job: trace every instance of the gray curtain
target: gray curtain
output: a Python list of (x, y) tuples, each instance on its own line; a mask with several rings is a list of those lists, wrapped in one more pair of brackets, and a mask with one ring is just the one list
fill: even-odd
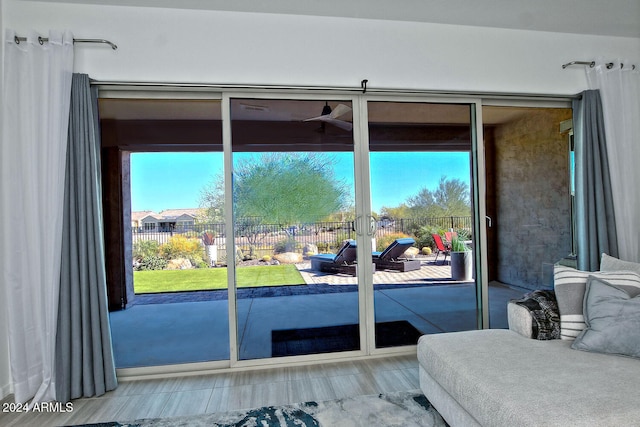
[(97, 90), (91, 88), (89, 77), (84, 74), (73, 74), (72, 84), (65, 191), (65, 197), (59, 307), (56, 349), (56, 399), (62, 403), (80, 397), (99, 396), (117, 386), (108, 315), (104, 258), (101, 188), (100, 143), (97, 104)]
[(573, 101), (573, 119), (575, 154), (575, 180), (577, 251), (577, 268), (588, 271), (599, 271), (601, 254), (606, 253), (614, 257), (618, 257), (618, 249), (615, 220), (603, 117), (599, 90), (589, 90), (582, 93), (580, 98)]

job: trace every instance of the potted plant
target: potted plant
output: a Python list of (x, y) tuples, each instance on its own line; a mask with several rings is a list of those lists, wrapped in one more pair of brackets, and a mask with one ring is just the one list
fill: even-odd
[(459, 237), (453, 237), (451, 243), (451, 250), (450, 254), (452, 279), (458, 281), (468, 281), (472, 280), (473, 255), (471, 250), (464, 241)]
[(210, 266), (215, 266), (217, 261), (217, 245), (215, 245), (215, 233), (211, 231), (205, 231), (202, 235), (202, 241), (205, 247), (206, 253), (209, 259)]

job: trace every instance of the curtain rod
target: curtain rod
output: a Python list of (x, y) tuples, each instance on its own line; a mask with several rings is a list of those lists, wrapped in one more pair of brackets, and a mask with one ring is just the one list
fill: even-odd
[[(109, 81), (91, 80), (91, 85), (107, 91), (121, 91), (134, 90), (161, 91), (166, 90), (204, 92), (213, 90), (224, 91), (290, 91), (306, 93), (319, 92), (332, 92), (344, 94), (363, 93), (363, 87), (313, 86), (295, 86), (260, 84), (230, 84), (196, 83), (158, 82), (130, 81)], [(504, 100), (537, 101), (554, 101), (565, 102), (578, 97), (580, 95), (518, 93), (458, 91), (398, 88), (387, 88), (367, 87), (366, 94), (373, 95), (439, 96), (465, 98), (474, 97)]]
[[(563, 70), (564, 69), (570, 66), (577, 65), (587, 65), (591, 68), (595, 67), (596, 63), (595, 61), (572, 61), (562, 65)], [(607, 62), (609, 63), (605, 63), (606, 68), (611, 70), (614, 66), (614, 62)], [(620, 63), (620, 68), (624, 68), (624, 63)], [(636, 66), (632, 64), (632, 70), (635, 70)]]
[[(117, 45), (112, 42), (108, 40), (102, 39), (81, 39), (73, 38), (74, 43), (95, 43), (108, 44), (113, 50), (117, 50)], [(14, 40), (16, 44), (27, 41), (27, 37), (22, 37), (14, 36)], [(41, 45), (49, 40), (48, 38), (39, 36), (38, 41)]]

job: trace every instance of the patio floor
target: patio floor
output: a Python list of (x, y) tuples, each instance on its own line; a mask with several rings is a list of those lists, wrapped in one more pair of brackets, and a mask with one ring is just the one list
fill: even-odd
[[(135, 304), (125, 310), (110, 313), (114, 352), (117, 368), (164, 365), (229, 359), (228, 316), (228, 302), (225, 291), (205, 291), (149, 296), (136, 296)], [(357, 279), (348, 275), (323, 273), (311, 270), (308, 262), (297, 266), (308, 285), (245, 289), (238, 293), (237, 303), (239, 356), (241, 360), (271, 357), (271, 334), (273, 330), (331, 326), (358, 323)], [(377, 271), (373, 276), (375, 322), (407, 320), (423, 334), (476, 329), (475, 282), (455, 282), (450, 279), (450, 265), (435, 265), (432, 257), (422, 258), (421, 270), (406, 272)], [(509, 299), (520, 297), (524, 292), (493, 282), (489, 290), (491, 327), (506, 328), (506, 306)]]

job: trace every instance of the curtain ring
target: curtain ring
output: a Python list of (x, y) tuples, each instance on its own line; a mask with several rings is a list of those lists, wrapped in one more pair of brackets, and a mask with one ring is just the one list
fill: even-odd
[(361, 93), (365, 94), (367, 90), (367, 87), (368, 79), (363, 79), (361, 82), (361, 87), (363, 90), (363, 92)]
[(606, 64), (606, 68), (609, 69), (613, 68), (613, 64), (614, 66), (613, 62), (608, 63)]
[(14, 35), (14, 40), (15, 44), (20, 44), (20, 40), (18, 36), (16, 35)]
[(38, 36), (38, 41), (40, 45), (44, 45), (44, 39), (40, 36)]

